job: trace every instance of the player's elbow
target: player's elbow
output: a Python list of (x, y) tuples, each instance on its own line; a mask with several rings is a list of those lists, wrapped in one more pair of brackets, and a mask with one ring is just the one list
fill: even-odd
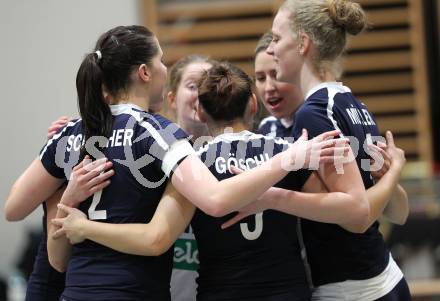
[(395, 224), (400, 225), (404, 225), (408, 219), (409, 213), (408, 197), (406, 192), (404, 192), (404, 195), (405, 201), (403, 206), (400, 206), (400, 211), (399, 213), (393, 222)]
[(350, 231), (354, 233), (360, 233), (358, 234), (364, 233), (368, 230), (369, 226), (369, 221), (370, 209), (369, 204), (367, 198), (365, 194), (358, 194), (353, 196), (353, 205), (350, 211), (351, 223)]
[(365, 233), (368, 229), (370, 226), (369, 219), (370, 213), (370, 209), (369, 204), (365, 196), (365, 199), (359, 206), (357, 210), (358, 217), (359, 233)]
[(209, 215), (213, 217), (216, 217), (217, 218), (225, 216), (227, 214), (225, 210), (222, 209), (224, 208), (218, 207), (216, 208), (214, 208), (207, 213)]
[(18, 221), (20, 219), (17, 219), (15, 215), (9, 210), (8, 210), (7, 206), (5, 206), (4, 211), (4, 216), (6, 220), (10, 222), (14, 221)]
[(401, 226), (405, 224), (408, 218), (409, 214), (409, 210), (405, 210), (404, 212), (400, 212), (400, 214), (392, 217), (393, 218), (389, 218), (392, 223)]
[(15, 183), (12, 187), (4, 206), (4, 215), (6, 220), (9, 221), (19, 221), (24, 219), (30, 212), (24, 212), (26, 211), (23, 206), (22, 204), (26, 203), (26, 200), (21, 199), (18, 195), (17, 190), (18, 192), (18, 187)]
[(409, 215), (405, 215), (400, 217), (399, 218), (394, 220), (393, 222), (394, 224), (402, 226), (403, 225), (406, 223), (408, 216)]
[(164, 254), (170, 247), (170, 245), (168, 244), (154, 244), (148, 249), (149, 250), (140, 255), (147, 256), (160, 256)]
[(202, 211), (207, 214), (213, 217), (222, 217), (229, 213), (224, 203), (223, 202), (221, 197), (213, 196), (209, 202), (209, 205), (205, 207)]
[(206, 208), (202, 209), (203, 212), (208, 215), (212, 217), (217, 217), (215, 218), (221, 217), (227, 214), (223, 214), (223, 210), (220, 208), (212, 207), (208, 207), (210, 208)]
[(4, 210), (4, 215), (6, 220), (10, 222), (23, 220), (24, 218), (24, 216), (17, 211), (19, 210), (14, 210), (13, 206), (8, 201), (5, 203)]
[(165, 253), (172, 246), (174, 242), (170, 237), (171, 235), (165, 231), (157, 231), (154, 235), (154, 236), (151, 242), (150, 246), (144, 248), (144, 251), (142, 255), (147, 256), (159, 256)]
[(50, 256), (48, 257), (50, 265), (57, 271), (60, 273), (64, 273), (66, 270), (66, 263), (62, 260), (57, 259), (52, 256)]

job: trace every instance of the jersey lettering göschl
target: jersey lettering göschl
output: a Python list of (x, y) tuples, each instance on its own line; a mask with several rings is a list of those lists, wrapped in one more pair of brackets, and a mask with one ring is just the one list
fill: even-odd
[[(359, 280), (368, 279), (378, 275), (386, 268), (389, 258), (389, 253), (386, 248), (383, 238), (378, 229), (379, 225), (376, 221), (364, 234), (357, 234), (349, 232), (337, 225), (332, 224), (320, 223), (302, 219), (302, 230), (307, 252), (308, 259), (311, 267), (313, 283), (316, 286), (348, 280)], [(380, 133), (375, 120), (365, 105), (356, 99), (348, 88), (339, 83), (324, 83), (311, 90), (307, 96), (305, 102), (295, 114), (292, 135), (295, 138), (300, 136), (303, 128), (308, 130), (309, 138), (315, 137), (324, 132), (337, 129), (341, 131), (342, 135), (349, 138), (366, 190), (374, 185), (369, 168), (370, 160), (367, 144), (380, 140)]]
[[(88, 215), (89, 219), (112, 223), (146, 223), (150, 221), (167, 184), (166, 179), (177, 165), (189, 154), (194, 153), (185, 133), (175, 125), (160, 115), (150, 115), (134, 105), (125, 104), (110, 106), (114, 118), (112, 135), (101, 142), (103, 156), (112, 161), (115, 173), (109, 186), (80, 204), (79, 209)], [(172, 264), (172, 248), (163, 255), (154, 257), (123, 254), (93, 242), (88, 240), (73, 246), (66, 274), (66, 287), (62, 296), (67, 300), (170, 300), (169, 286)], [(56, 177), (68, 179), (72, 168), (78, 163), (80, 149), (82, 145), (89, 146), (89, 141), (83, 142), (82, 120), (71, 121), (45, 145), (40, 155), (41, 161), (48, 172)]]
[[(200, 266), (199, 271), (197, 300), (201, 301), (212, 300), (270, 300), (279, 300), (274, 297), (291, 293), (296, 296), (293, 300), (302, 300), (310, 294), (307, 284), (303, 264), (301, 260), (296, 232), (296, 217), (272, 210), (268, 210), (248, 217), (227, 229), (222, 230), (220, 225), (232, 217), (234, 213), (220, 218), (212, 217), (197, 209), (195, 215), (191, 222), (198, 245)], [(256, 167), (288, 147), (288, 142), (282, 139), (264, 136), (245, 131), (238, 133), (228, 133), (220, 135), (200, 149), (197, 154), (219, 181), (233, 176), (229, 171), (229, 166), (234, 165), (246, 170)], [(300, 190), (310, 174), (306, 169), (295, 172), (291, 172), (280, 182), (275, 186), (291, 189)]]

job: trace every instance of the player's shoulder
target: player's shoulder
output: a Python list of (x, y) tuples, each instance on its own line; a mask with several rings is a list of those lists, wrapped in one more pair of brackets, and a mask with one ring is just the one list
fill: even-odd
[(325, 104), (332, 100), (336, 95), (338, 96), (351, 94), (351, 89), (346, 86), (344, 86), (342, 82), (324, 82), (311, 89), (307, 94), (305, 104), (308, 104), (310, 106), (321, 104)]
[(310, 119), (313, 116), (318, 112), (321, 112), (323, 108), (323, 102), (321, 101), (317, 101), (314, 99), (307, 99), (298, 109), (295, 113), (294, 117), (295, 123), (296, 123)]
[(278, 119), (276, 117), (272, 116), (268, 116), (268, 117), (263, 118), (260, 123), (258, 127), (260, 129), (264, 127), (269, 126), (274, 123), (277, 122)]
[(350, 89), (342, 85), (342, 83), (324, 83), (312, 89), (308, 94), (305, 101), (297, 111), (295, 115), (295, 121), (302, 120), (310, 120), (314, 119), (317, 115), (327, 115), (334, 107), (338, 105), (338, 101), (335, 101), (335, 98), (343, 98), (352, 97)]
[(72, 119), (63, 127), (59, 129), (57, 133), (54, 134), (52, 138), (47, 142), (49, 142), (52, 140), (57, 140), (65, 136), (76, 135), (81, 133), (82, 131), (82, 120), (80, 119)]
[(146, 122), (154, 127), (154, 128), (159, 129), (172, 123), (171, 121), (164, 117), (158, 114), (148, 112), (139, 107), (132, 104), (121, 104), (119, 105), (114, 105), (110, 106), (112, 114), (115, 118), (117, 123), (126, 123), (127, 126), (133, 126), (145, 125)]
[(167, 133), (171, 134), (183, 132), (178, 125), (163, 116), (158, 114), (154, 114), (143, 111), (133, 110), (133, 115), (136, 122), (133, 127), (137, 127), (140, 133), (147, 131), (151, 133), (160, 133), (162, 137)]
[(252, 147), (264, 146), (266, 141), (277, 141), (279, 139), (248, 131), (244, 131), (239, 133), (228, 133), (222, 134), (207, 142), (201, 147), (198, 149), (197, 154), (201, 155), (210, 151), (223, 152), (221, 151), (229, 149), (232, 147), (236, 148), (240, 148), (248, 145)]
[(148, 114), (145, 119), (146, 120), (149, 122), (153, 123), (161, 128), (165, 127), (169, 125), (174, 125), (176, 124), (167, 118), (159, 114), (152, 114), (146, 113)]
[(289, 141), (281, 137), (272, 136), (256, 133), (252, 133), (252, 134), (249, 138), (249, 142), (251, 146), (251, 147), (256, 148), (261, 147), (262, 150), (266, 152), (272, 153), (272, 155), (281, 151), (285, 150), (289, 145)]

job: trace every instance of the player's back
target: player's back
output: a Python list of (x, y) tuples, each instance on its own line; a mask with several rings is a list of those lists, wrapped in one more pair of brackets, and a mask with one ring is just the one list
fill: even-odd
[[(232, 213), (219, 219), (205, 214), (201, 211), (197, 210), (192, 223), (199, 249), (200, 265), (198, 283), (198, 300), (268, 300), (267, 298), (294, 292), (300, 298), (309, 294), (302, 262), (300, 256), (299, 247), (296, 235), (296, 217), (271, 210), (249, 216), (228, 229), (222, 230), (220, 226), (234, 215)], [(240, 133), (220, 135), (200, 150), (199, 154), (202, 160), (219, 180), (223, 180), (233, 176), (229, 171), (229, 166), (234, 165), (246, 170), (256, 167), (288, 147), (287, 142), (281, 139), (266, 137), (245, 131)], [(301, 172), (292, 172), (276, 186), (300, 190), (306, 178)]]
[[(364, 234), (357, 234), (349, 232), (337, 225), (315, 222), (303, 219), (303, 232), (306, 243), (308, 256), (312, 269), (312, 275), (315, 286), (352, 279), (366, 279), (377, 275), (386, 267), (389, 255), (381, 234), (378, 230), (379, 225), (376, 221)], [(324, 83), (311, 91), (302, 107), (296, 112), (293, 133), (294, 138), (299, 136), (303, 127), (308, 130), (310, 137), (316, 136), (326, 131), (339, 129), (344, 136), (350, 138), (352, 147), (354, 147), (357, 162), (366, 190), (375, 184), (367, 167), (370, 163), (370, 157), (367, 152), (367, 143), (375, 140), (380, 134), (373, 116), (368, 110), (365, 105), (356, 99), (348, 88), (339, 83)], [(322, 256), (323, 252), (329, 256)]]
[[(128, 105), (111, 106), (114, 119), (111, 135), (102, 151), (104, 156), (113, 162), (114, 175), (111, 179), (111, 184), (100, 193), (96, 194), (80, 204), (79, 209), (88, 215), (89, 219), (110, 223), (146, 223), (152, 218), (167, 183), (165, 175), (161, 168), (167, 147), (176, 136), (182, 138), (186, 136), (181, 130), (159, 115), (150, 115)], [(73, 246), (71, 258), (68, 265), (66, 276), (66, 288), (62, 296), (76, 300), (145, 300), (149, 297), (153, 300), (169, 300), (169, 285), (172, 263), (172, 249), (158, 257), (138, 256), (124, 254), (87, 240), (82, 243)], [(58, 139), (58, 148), (63, 149), (61, 156), (64, 162), (77, 155), (83, 142), (82, 122), (78, 121), (65, 131), (63, 140), (66, 144), (61, 147)]]

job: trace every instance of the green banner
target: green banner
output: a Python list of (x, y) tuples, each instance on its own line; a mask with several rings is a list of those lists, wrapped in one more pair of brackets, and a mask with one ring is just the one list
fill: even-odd
[(199, 261), (198, 256), (198, 250), (196, 240), (191, 238), (187, 239), (183, 238), (179, 238), (175, 243), (174, 252), (174, 268), (176, 269), (196, 271), (198, 268)]

